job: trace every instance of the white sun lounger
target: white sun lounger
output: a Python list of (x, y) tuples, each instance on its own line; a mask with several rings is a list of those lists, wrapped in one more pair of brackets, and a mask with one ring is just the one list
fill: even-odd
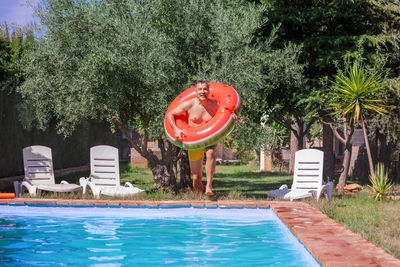
[(41, 191), (64, 192), (70, 192), (81, 191), (84, 189), (80, 186), (75, 184), (70, 184), (65, 181), (61, 181), (60, 185), (55, 183), (51, 148), (43, 146), (35, 145), (23, 149), (23, 153), (24, 171), (25, 172), (24, 181), (20, 185), (19, 192), (23, 193), (25, 189), (28, 191), (31, 196), (40, 195)]
[(314, 196), (318, 200), (321, 194), (325, 193), (330, 203), (331, 200), (332, 190), (333, 185), (332, 182), (325, 184), (323, 180), (323, 166), (324, 156), (322, 151), (314, 149), (304, 149), (296, 152), (295, 157), (295, 164), (292, 188), (289, 190), (286, 185), (281, 186), (281, 188), (268, 193), (269, 197), (277, 198), (281, 197), (291, 200), (305, 198)]
[(90, 148), (90, 166), (91, 172), (89, 178), (80, 177), (80, 183), (84, 188), (84, 193), (88, 189), (90, 189), (95, 197), (95, 198), (99, 199), (101, 195), (121, 197), (127, 197), (134, 196), (145, 191), (136, 187), (127, 181), (124, 186), (120, 186), (119, 160), (118, 149), (114, 147), (105, 145), (100, 145)]

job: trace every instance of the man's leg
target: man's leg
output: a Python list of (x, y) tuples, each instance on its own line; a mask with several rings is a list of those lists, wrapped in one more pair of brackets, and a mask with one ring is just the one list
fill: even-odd
[(188, 152), (189, 156), (189, 160), (191, 172), (192, 173), (193, 185), (194, 191), (200, 195), (204, 194), (203, 193), (202, 174), (203, 157), (204, 155), (204, 150), (198, 150), (194, 151), (190, 151)]
[(205, 151), (206, 157), (206, 175), (207, 179), (206, 190), (206, 194), (211, 195), (212, 195), (212, 182), (215, 171), (216, 165), (215, 154), (214, 152), (215, 146), (211, 146), (213, 147), (206, 148), (206, 153)]

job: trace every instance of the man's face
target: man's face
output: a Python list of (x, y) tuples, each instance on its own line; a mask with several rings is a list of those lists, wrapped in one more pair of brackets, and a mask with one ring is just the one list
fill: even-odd
[(201, 102), (202, 101), (207, 100), (209, 94), (209, 90), (208, 85), (207, 83), (198, 83), (196, 86), (196, 92), (197, 96)]

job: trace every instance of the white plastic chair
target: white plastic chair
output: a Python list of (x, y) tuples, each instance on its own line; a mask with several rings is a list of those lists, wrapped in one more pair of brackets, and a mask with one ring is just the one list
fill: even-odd
[(331, 201), (333, 183), (331, 182), (325, 184), (323, 180), (323, 166), (324, 156), (322, 151), (314, 149), (304, 149), (296, 152), (295, 159), (293, 182), (291, 189), (288, 189), (287, 185), (283, 185), (278, 189), (268, 193), (268, 197), (278, 198), (283, 196), (284, 199), (289, 199), (291, 200), (305, 198), (314, 196), (318, 201), (321, 194), (325, 193), (330, 203)]
[(84, 188), (85, 193), (88, 187), (92, 192), (95, 198), (99, 199), (101, 195), (124, 197), (134, 196), (145, 191), (133, 186), (130, 182), (126, 182), (124, 186), (120, 186), (119, 160), (118, 149), (114, 147), (105, 145), (100, 145), (90, 148), (90, 166), (91, 172), (89, 178), (80, 178), (80, 183)]
[(67, 192), (82, 191), (83, 187), (75, 184), (70, 184), (65, 181), (61, 181), (60, 185), (55, 183), (51, 148), (43, 146), (35, 145), (23, 149), (24, 173), (25, 171), (24, 181), (20, 185), (19, 192), (23, 193), (25, 189), (28, 191), (31, 196), (40, 195), (41, 191), (63, 192)]

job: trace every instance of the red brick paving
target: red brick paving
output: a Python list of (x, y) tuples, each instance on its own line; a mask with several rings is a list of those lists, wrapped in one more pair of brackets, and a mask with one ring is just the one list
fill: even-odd
[(279, 217), (290, 229), (295, 235), (308, 249), (311, 253), (323, 266), (330, 267), (339, 267), (358, 266), (367, 267), (372, 266), (383, 267), (400, 267), (400, 260), (395, 258), (387, 253), (382, 249), (377, 247), (328, 217), (306, 203), (300, 202), (274, 201), (247, 201), (227, 200), (209, 201), (211, 200), (197, 201), (193, 200), (185, 201), (160, 201), (138, 200), (109, 200), (45, 199), (19, 198), (17, 199), (0, 199), (0, 204), (42, 204), (73, 205), (98, 205), (121, 206), (183, 206), (206, 207), (271, 207)]

